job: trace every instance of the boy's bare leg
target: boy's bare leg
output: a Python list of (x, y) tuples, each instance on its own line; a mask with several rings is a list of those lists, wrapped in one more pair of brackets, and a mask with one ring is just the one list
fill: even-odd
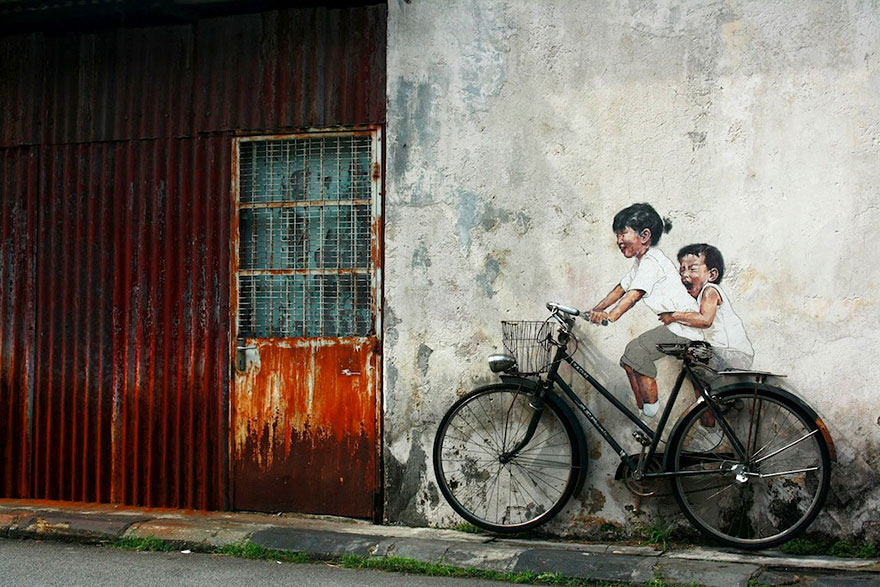
[[(715, 426), (715, 421), (714, 414), (710, 411), (706, 410), (701, 416), (701, 422), (704, 427), (710, 428)], [(701, 396), (699, 391), (695, 390), (695, 395), (696, 399), (700, 399)]]

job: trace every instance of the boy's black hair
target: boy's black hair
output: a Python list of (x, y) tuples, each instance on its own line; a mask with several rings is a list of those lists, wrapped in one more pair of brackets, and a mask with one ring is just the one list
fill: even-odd
[(671, 222), (667, 219), (663, 219), (650, 204), (644, 203), (635, 203), (620, 211), (614, 216), (612, 227), (615, 233), (624, 231), (626, 227), (629, 227), (637, 233), (641, 233), (646, 228), (650, 230), (651, 236), (650, 246), (658, 244), (663, 233), (668, 232), (672, 227)]
[(708, 269), (716, 269), (718, 273), (718, 278), (712, 283), (720, 284), (723, 277), (725, 268), (723, 256), (717, 248), (711, 245), (705, 243), (689, 244), (678, 251), (678, 260), (680, 261), (685, 255), (703, 256), (706, 265)]

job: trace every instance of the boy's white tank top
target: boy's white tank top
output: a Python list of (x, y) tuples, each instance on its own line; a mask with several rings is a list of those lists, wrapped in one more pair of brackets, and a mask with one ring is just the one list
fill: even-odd
[(705, 332), (705, 340), (715, 347), (734, 350), (754, 357), (753, 347), (746, 334), (742, 321), (734, 311), (727, 295), (716, 283), (706, 283), (701, 290), (696, 303), (701, 306), (703, 295), (707, 288), (715, 288), (721, 296), (722, 303), (718, 308), (713, 323)]

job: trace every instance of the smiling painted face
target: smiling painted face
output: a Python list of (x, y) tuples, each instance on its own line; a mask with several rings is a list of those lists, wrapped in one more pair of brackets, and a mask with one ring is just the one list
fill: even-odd
[(650, 229), (644, 229), (640, 234), (627, 225), (624, 230), (616, 232), (616, 242), (619, 249), (626, 259), (631, 257), (641, 258), (650, 247), (651, 237)]
[(708, 282), (712, 282), (716, 280), (718, 276), (718, 272), (715, 268), (710, 269), (706, 266), (704, 255), (700, 255), (686, 254), (680, 260), (680, 277), (682, 282), (692, 297), (697, 298), (704, 285)]

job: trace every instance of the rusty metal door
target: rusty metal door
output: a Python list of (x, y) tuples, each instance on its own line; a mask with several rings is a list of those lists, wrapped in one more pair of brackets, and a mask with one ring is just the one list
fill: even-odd
[(237, 139), (235, 145), (232, 296), (234, 384), (230, 411), (233, 431), (231, 444), (233, 508), (241, 510), (291, 511), (361, 517), (377, 516), (379, 483), (379, 370), (381, 223), (381, 136), (379, 127), (365, 130)]

